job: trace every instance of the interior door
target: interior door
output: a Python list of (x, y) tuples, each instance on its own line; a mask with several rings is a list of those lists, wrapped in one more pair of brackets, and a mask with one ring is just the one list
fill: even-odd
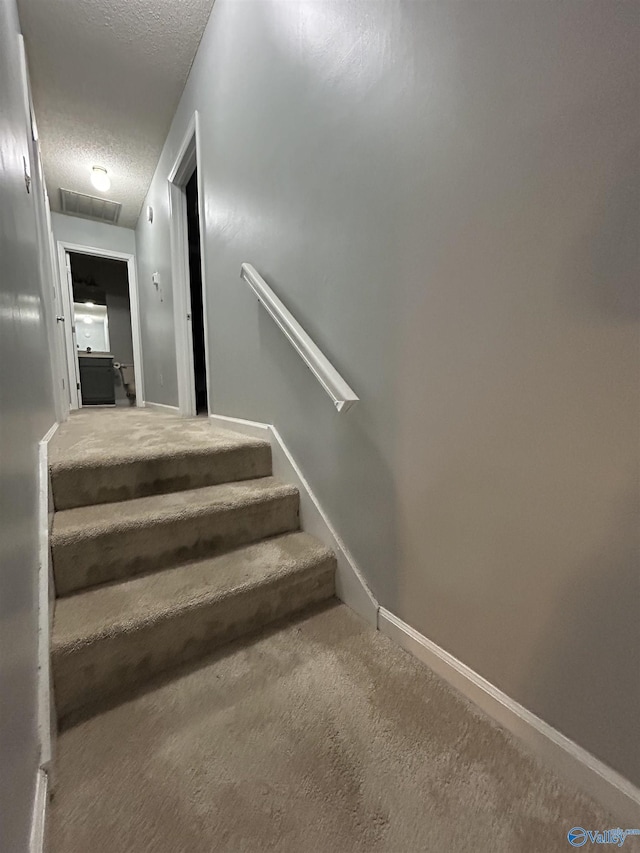
[(73, 285), (70, 254), (65, 250), (64, 259), (65, 263), (67, 286), (65, 294), (63, 294), (65, 309), (64, 315), (66, 328), (67, 356), (70, 386), (70, 403), (72, 409), (82, 407), (82, 400), (80, 388), (80, 379), (76, 330), (73, 303)]
[(55, 247), (51, 226), (49, 204), (45, 188), (46, 208), (46, 215), (49, 261), (53, 276), (54, 310), (56, 323), (55, 338), (57, 371), (62, 388), (62, 396), (61, 411), (59, 419), (61, 421), (66, 419), (72, 402), (71, 397), (71, 387), (68, 372), (66, 368), (66, 335), (65, 326), (66, 322), (60, 277), (56, 272)]

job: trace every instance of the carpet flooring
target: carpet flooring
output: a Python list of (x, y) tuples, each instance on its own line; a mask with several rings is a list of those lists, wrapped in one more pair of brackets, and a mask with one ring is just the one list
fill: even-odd
[[(73, 412), (69, 420), (62, 424), (56, 433), (52, 448), (51, 463), (55, 465), (60, 462), (81, 464), (86, 461), (95, 464), (101, 464), (107, 459), (112, 458), (119, 461), (125, 456), (137, 458), (142, 454), (154, 455), (183, 450), (192, 452), (198, 449), (208, 450), (216, 446), (222, 447), (240, 437), (235, 432), (213, 428), (206, 417), (186, 419), (170, 412), (135, 407), (107, 409), (100, 407), (86, 407), (78, 411)], [(257, 444), (265, 442), (249, 439)], [(246, 437), (240, 436), (246, 444)]]
[(153, 410), (93, 410), (73, 414), (52, 441), (51, 480), (55, 510), (50, 541), (56, 596), (51, 658), (58, 725), (65, 729), (91, 709), (98, 714), (110, 700), (123, 697), (165, 671), (206, 656), (228, 642), (334, 596), (335, 556), (317, 540), (299, 530), (299, 490), (272, 477), (270, 443), (212, 427), (207, 420), (185, 419)]
[(239, 435), (231, 431), (214, 428), (206, 418), (185, 418), (151, 409), (120, 409), (86, 408), (74, 413), (58, 430), (50, 447), (52, 485), (56, 509), (61, 510), (129, 499), (265, 476), (271, 474), (271, 454), (269, 442)]
[(198, 665), (173, 672), (170, 679), (157, 680), (132, 698), (62, 732), (58, 742), (56, 792), (50, 808), (50, 853), (368, 853), (550, 853), (570, 850), (566, 831), (575, 825), (604, 829), (618, 825), (595, 804), (537, 764), (521, 746), (420, 663), (367, 626), (342, 604), (332, 604), (227, 646)]

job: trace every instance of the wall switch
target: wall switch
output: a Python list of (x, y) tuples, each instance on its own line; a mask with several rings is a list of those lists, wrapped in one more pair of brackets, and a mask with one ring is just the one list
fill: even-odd
[(163, 295), (163, 291), (161, 286), (160, 273), (156, 271), (152, 275), (152, 282), (159, 296), (160, 302), (164, 301)]
[(159, 272), (154, 272), (152, 275), (152, 281), (160, 298), (160, 302), (163, 302), (163, 293), (162, 288), (160, 282), (160, 276)]

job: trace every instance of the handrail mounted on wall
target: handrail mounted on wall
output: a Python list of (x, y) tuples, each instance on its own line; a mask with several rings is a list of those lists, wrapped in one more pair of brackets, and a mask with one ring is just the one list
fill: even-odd
[(241, 267), (241, 276), (250, 286), (259, 300), (302, 358), (333, 401), (338, 412), (342, 413), (347, 411), (358, 402), (359, 398), (268, 285), (251, 264), (243, 263)]

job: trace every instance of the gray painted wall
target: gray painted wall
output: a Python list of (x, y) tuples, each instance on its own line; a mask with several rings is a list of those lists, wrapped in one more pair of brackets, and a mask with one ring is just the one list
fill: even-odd
[[(82, 280), (94, 279), (97, 285), (105, 291), (108, 318), (110, 349), (116, 362), (133, 365), (133, 350), (127, 264), (123, 261), (116, 261), (73, 252), (71, 262), (72, 273), (74, 281), (78, 278)], [(128, 406), (129, 404), (119, 373), (115, 375), (115, 388), (116, 404)], [(83, 294), (83, 289), (74, 284), (74, 293), (79, 294), (80, 299), (89, 297)]]
[[(147, 399), (176, 405), (166, 178), (194, 108), (202, 115), (201, 171), (205, 190), (205, 248), (214, 412), (275, 423), (382, 604), (587, 749), (640, 785), (638, 565), (638, 196), (638, 17), (636, 4), (565, 0), (561, 3), (457, 2), (239, 2), (217, 0), (145, 203), (154, 205), (154, 224), (141, 217), (137, 230)], [(361, 396), (362, 403), (345, 417), (337, 416), (330, 401), (239, 278), (241, 261), (254, 264)], [(143, 285), (155, 269), (166, 283), (164, 301)]]
[[(146, 199), (136, 232), (138, 285), (139, 284), (142, 351), (145, 395), (147, 401), (173, 406), (179, 406), (173, 307), (173, 296), (171, 284), (171, 262), (168, 225), (169, 203), (167, 178), (174, 158), (165, 147)], [(152, 205), (154, 212), (154, 223), (149, 223), (146, 216), (146, 205)], [(160, 275), (160, 285), (157, 289), (151, 281), (155, 271)], [(181, 139), (173, 143), (179, 147)]]
[(0, 143), (0, 575), (0, 850), (24, 853), (29, 849), (29, 835), (39, 751), (37, 728), (38, 534), (38, 442), (55, 422), (55, 416), (44, 300), (41, 290), (35, 206), (45, 202), (35, 191), (26, 195), (22, 157), (29, 161), (28, 126), (19, 62), (18, 41), (19, 24), (14, 0), (0, 0), (0, 113), (3, 122)]
[(131, 229), (57, 213), (51, 213), (53, 233), (56, 241), (64, 241), (109, 251), (114, 251), (135, 255), (136, 250), (135, 231)]

